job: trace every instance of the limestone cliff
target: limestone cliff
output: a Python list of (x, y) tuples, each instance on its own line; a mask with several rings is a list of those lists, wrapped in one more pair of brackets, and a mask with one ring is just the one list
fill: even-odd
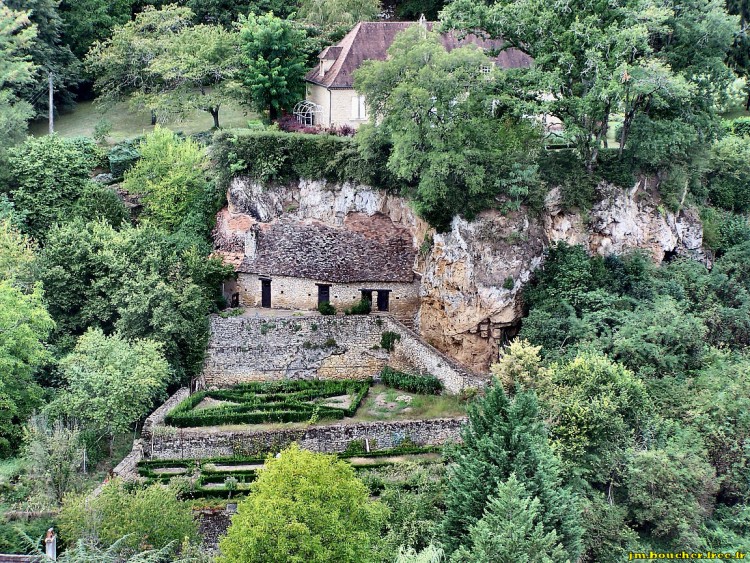
[(243, 252), (246, 232), (254, 223), (274, 221), (283, 214), (369, 232), (370, 236), (387, 236), (391, 229), (407, 229), (412, 235), (415, 247), (419, 249), (414, 269), (422, 275), (420, 293), (421, 303), (415, 325), (427, 341), (476, 371), (484, 371), (497, 355), (498, 347), (516, 332), (521, 313), (520, 290), (543, 260), (545, 248), (557, 241), (584, 245), (594, 254), (620, 253), (636, 248), (649, 251), (657, 262), (670, 255), (686, 255), (706, 261), (702, 248), (702, 229), (697, 212), (689, 208), (673, 213), (662, 208), (653, 186), (645, 178), (627, 191), (608, 184), (598, 185), (599, 202), (586, 212), (572, 212), (561, 209), (559, 191), (551, 190), (542, 215), (531, 215), (524, 210), (507, 214), (489, 210), (470, 222), (456, 217), (447, 233), (434, 233), (425, 222), (416, 216), (404, 199), (368, 187), (349, 184), (331, 185), (324, 182), (303, 180), (293, 185), (267, 187), (240, 177), (233, 181), (228, 194), (229, 206), (220, 212), (217, 223), (216, 238), (217, 249), (231, 259)]

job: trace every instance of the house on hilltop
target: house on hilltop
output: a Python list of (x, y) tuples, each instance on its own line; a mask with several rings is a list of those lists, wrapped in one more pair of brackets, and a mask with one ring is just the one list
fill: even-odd
[[(398, 33), (413, 25), (424, 25), (431, 30), (435, 24), (431, 22), (401, 22), (383, 21), (378, 22), (359, 22), (337, 45), (328, 47), (319, 54), (319, 64), (305, 76), (306, 88), (305, 101), (296, 105), (295, 114), (304, 125), (335, 126), (348, 125), (355, 128), (369, 120), (364, 97), (355, 92), (353, 74), (365, 60), (386, 60), (388, 50)], [(488, 51), (498, 53), (491, 60), (498, 67), (504, 69), (529, 67), (532, 60), (529, 56), (514, 48), (500, 51), (503, 45), (502, 40), (487, 40), (471, 34), (461, 39), (451, 33), (444, 33), (439, 37), (447, 51), (473, 43)]]
[(283, 217), (269, 223), (256, 223), (245, 235), (242, 260), (236, 267), (239, 304), (254, 307), (312, 310), (327, 301), (339, 309), (350, 307), (362, 299), (370, 300), (373, 311), (388, 311), (405, 320), (411, 320), (419, 305), (419, 282), (413, 269), (416, 255), (411, 235), (404, 229), (397, 228), (386, 216), (378, 215), (360, 218), (359, 223), (354, 213), (354, 218), (341, 227), (333, 227), (314, 220), (303, 221)]

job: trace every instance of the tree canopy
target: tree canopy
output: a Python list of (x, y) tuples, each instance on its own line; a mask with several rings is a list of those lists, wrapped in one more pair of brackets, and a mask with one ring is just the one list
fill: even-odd
[(252, 486), (250, 496), (238, 503), (238, 511), (227, 534), (220, 542), (221, 556), (218, 561), (227, 563), (236, 561), (255, 562), (308, 562), (312, 563), (334, 561), (355, 563), (374, 560), (374, 545), (385, 513), (380, 503), (369, 501), (367, 488), (355, 475), (350, 465), (332, 456), (308, 452), (293, 445), (281, 452), (277, 458), (267, 460), (265, 466)]

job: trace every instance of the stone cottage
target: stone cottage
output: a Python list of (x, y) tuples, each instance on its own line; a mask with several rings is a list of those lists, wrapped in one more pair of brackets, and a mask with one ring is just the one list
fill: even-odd
[[(325, 48), (319, 55), (319, 64), (305, 75), (306, 89), (305, 101), (298, 104), (295, 110), (298, 120), (307, 125), (334, 126), (348, 125), (355, 128), (369, 120), (364, 97), (354, 90), (353, 74), (365, 60), (386, 60), (388, 50), (398, 33), (413, 25), (423, 25), (430, 30), (435, 25), (431, 22), (408, 22), (381, 21), (377, 22), (360, 22), (336, 45)], [(449, 51), (468, 44), (475, 44), (489, 52), (497, 53), (491, 60), (494, 65), (503, 69), (528, 67), (533, 59), (515, 48), (500, 50), (504, 43), (500, 40), (487, 40), (470, 34), (462, 39), (451, 33), (444, 33), (439, 36), (445, 48)]]
[(338, 309), (349, 307), (364, 298), (371, 302), (373, 311), (388, 311), (405, 320), (411, 319), (419, 307), (419, 281), (414, 271), (416, 252), (410, 232), (396, 227), (385, 215), (377, 215), (347, 222), (341, 227), (333, 227), (317, 221), (283, 217), (269, 223), (257, 223), (245, 234), (244, 255), (236, 268), (239, 304), (252, 307), (260, 307), (313, 310), (322, 302), (329, 302)]

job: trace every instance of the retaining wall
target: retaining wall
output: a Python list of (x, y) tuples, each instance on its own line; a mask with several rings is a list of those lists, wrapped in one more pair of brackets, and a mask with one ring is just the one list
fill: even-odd
[[(418, 335), (389, 315), (352, 315), (348, 316), (251, 317), (211, 318), (211, 333), (203, 372), (198, 381), (198, 388), (222, 388), (249, 381), (267, 381), (285, 379), (361, 379), (377, 376), (382, 368), (393, 360), (397, 369), (433, 374), (441, 380), (449, 393), (458, 393), (467, 387), (483, 386), (486, 380), (470, 372), (420, 339)], [(379, 348), (382, 333), (388, 330), (399, 333), (401, 337), (392, 354)]]
[(185, 429), (161, 428), (144, 437), (144, 445), (150, 459), (198, 459), (214, 457), (252, 456), (281, 450), (296, 441), (301, 448), (324, 453), (344, 452), (351, 443), (367, 439), (371, 450), (394, 448), (407, 438), (417, 445), (436, 446), (452, 441), (460, 441), (460, 429), (466, 418), (437, 419), (371, 422), (348, 424), (336, 424), (264, 431), (242, 430), (215, 430), (196, 428)]

